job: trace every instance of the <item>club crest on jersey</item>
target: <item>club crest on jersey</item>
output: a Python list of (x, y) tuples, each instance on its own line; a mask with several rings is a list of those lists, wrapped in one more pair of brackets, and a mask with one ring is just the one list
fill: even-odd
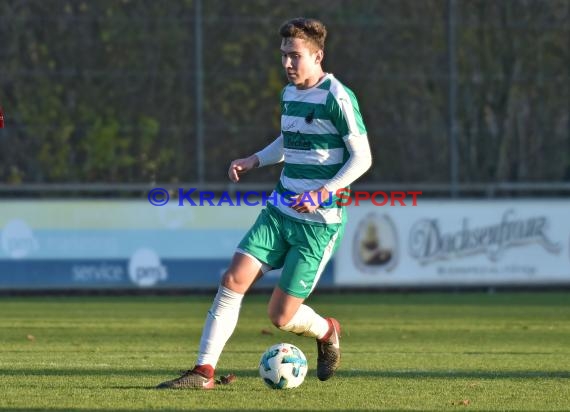
[(315, 111), (314, 109), (305, 117), (305, 121), (307, 124), (311, 124), (313, 121), (315, 115)]

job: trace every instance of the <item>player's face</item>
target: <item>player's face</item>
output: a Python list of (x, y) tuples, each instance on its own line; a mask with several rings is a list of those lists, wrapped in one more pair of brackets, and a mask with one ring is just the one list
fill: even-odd
[(322, 72), (321, 63), (323, 54), (322, 50), (312, 51), (307, 45), (305, 40), (296, 38), (284, 38), (281, 45), (282, 63), (289, 81), (298, 88), (301, 89), (312, 87), (318, 80)]

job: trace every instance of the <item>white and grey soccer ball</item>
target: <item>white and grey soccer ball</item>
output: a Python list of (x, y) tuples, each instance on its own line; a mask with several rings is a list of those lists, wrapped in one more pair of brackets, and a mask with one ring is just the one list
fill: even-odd
[(308, 371), (308, 367), (307, 360), (303, 352), (297, 347), (288, 343), (279, 343), (268, 348), (262, 356), (260, 360), (259, 369), (260, 376), (268, 387), (274, 389), (286, 389), (295, 388), (302, 384)]

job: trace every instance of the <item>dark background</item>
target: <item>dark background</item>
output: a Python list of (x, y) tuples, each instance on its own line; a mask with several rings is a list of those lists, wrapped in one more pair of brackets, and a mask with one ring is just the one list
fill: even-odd
[[(374, 166), (360, 181), (367, 184), (494, 184), (502, 182), (570, 182), (570, 2), (565, 0), (423, 0), (370, 0), (264, 1), (260, 0), (154, 1), (103, 0), (97, 1), (5, 1), (0, 2), (0, 102), (5, 112), (5, 128), (0, 130), (0, 181), (17, 190), (31, 184), (75, 183), (80, 184), (119, 184), (165, 182), (225, 183), (228, 163), (262, 148), (279, 134), (278, 98), (285, 81), (280, 61), (278, 28), (284, 20), (302, 15), (321, 19), (329, 29), (324, 66), (357, 94), (374, 154)], [(247, 176), (246, 181), (274, 183), (280, 170), (276, 167)]]

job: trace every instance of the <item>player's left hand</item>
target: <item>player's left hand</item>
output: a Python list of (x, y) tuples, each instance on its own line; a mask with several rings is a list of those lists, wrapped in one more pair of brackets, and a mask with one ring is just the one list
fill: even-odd
[(305, 192), (292, 198), (295, 201), (291, 207), (291, 208), (299, 213), (313, 213), (319, 208), (320, 204), (325, 202), (328, 200), (329, 194), (323, 187), (314, 191)]

